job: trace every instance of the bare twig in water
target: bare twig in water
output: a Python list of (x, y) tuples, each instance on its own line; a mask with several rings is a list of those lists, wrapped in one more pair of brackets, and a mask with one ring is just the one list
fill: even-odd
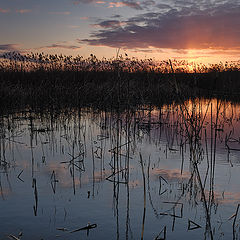
[(190, 220), (188, 220), (188, 230), (194, 230), (200, 228), (202, 227), (198, 224)]
[(23, 182), (25, 181), (20, 178), (20, 177), (23, 172), (23, 170), (18, 174), (17, 178), (21, 181)]
[[(160, 232), (155, 238), (154, 240), (166, 240), (166, 226), (164, 226), (164, 227)], [(161, 236), (163, 232), (163, 237), (161, 237)]]
[(89, 224), (85, 227), (79, 228), (71, 231), (70, 233), (72, 233), (84, 230), (89, 230), (97, 227), (97, 224)]

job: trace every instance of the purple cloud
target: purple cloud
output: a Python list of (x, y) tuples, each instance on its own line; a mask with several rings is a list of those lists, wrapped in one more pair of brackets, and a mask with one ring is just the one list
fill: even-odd
[(0, 44), (0, 51), (4, 51), (8, 52), (13, 51), (18, 51), (18, 49), (19, 45), (17, 44)]
[(115, 28), (120, 27), (125, 24), (123, 23), (125, 22), (123, 22), (116, 20), (108, 20), (100, 22), (98, 24), (94, 24), (94, 26), (97, 26), (103, 28)]
[(58, 15), (69, 15), (72, 13), (68, 11), (63, 11), (65, 12), (49, 12), (49, 14)]
[(118, 14), (114, 14), (116, 15), (112, 15), (111, 18), (116, 18), (114, 19), (118, 18), (121, 18), (122, 16)]
[(54, 44), (50, 44), (52, 45), (43, 46), (36, 49), (53, 49), (60, 48), (65, 49), (76, 50), (81, 48), (80, 46), (72, 45), (67, 45), (60, 43), (56, 43)]
[[(224, 4), (217, 4), (212, 7), (204, 9), (205, 5), (203, 4), (201, 8), (196, 6), (184, 7), (183, 5), (181, 9), (171, 9), (166, 12), (150, 12), (130, 18), (124, 21), (125, 25), (120, 27), (113, 26), (108, 28), (104, 27), (104, 23), (100, 30), (91, 34), (90, 39), (84, 39), (81, 41), (90, 45), (102, 45), (117, 48), (146, 48), (150, 47), (161, 48), (184, 49), (235, 49), (240, 47), (240, 4), (228, 2)], [(101, 23), (108, 22), (107, 20)]]

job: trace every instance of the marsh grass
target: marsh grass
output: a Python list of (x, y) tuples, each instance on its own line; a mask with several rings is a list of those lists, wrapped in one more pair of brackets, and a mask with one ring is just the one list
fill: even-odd
[[(162, 231), (156, 230), (156, 239), (166, 239), (167, 232), (175, 230), (176, 219), (183, 219), (183, 199), (188, 198), (195, 204), (201, 204), (205, 214), (205, 235), (210, 239), (214, 239), (213, 215), (217, 208), (217, 201), (214, 194), (217, 140), (224, 131), (224, 125), (229, 122), (220, 122), (220, 117), (225, 116), (224, 98), (239, 101), (238, 91), (240, 87), (239, 78), (239, 65), (214, 65), (210, 67), (198, 66), (191, 72), (182, 62), (168, 61), (157, 65), (150, 60), (142, 61), (127, 59), (98, 60), (93, 56), (87, 59), (58, 56), (47, 56), (41, 55), (26, 56), (22, 60), (18, 54), (12, 59), (6, 57), (0, 71), (1, 86), (0, 93), (1, 104), (0, 123), (0, 166), (6, 173), (14, 166), (14, 162), (8, 161), (5, 154), (7, 144), (19, 144), (14, 137), (18, 135), (19, 122), (23, 119), (27, 120), (30, 139), (30, 144), (34, 202), (33, 208), (35, 217), (38, 213), (38, 205), (39, 199), (37, 187), (37, 180), (34, 171), (37, 162), (34, 156), (34, 143), (40, 138), (42, 149), (42, 163), (46, 161), (41, 135), (54, 139), (55, 130), (60, 127), (62, 132), (61, 136), (67, 143), (68, 159), (60, 164), (65, 164), (69, 172), (73, 194), (77, 194), (76, 181), (85, 172), (86, 142), (86, 122), (82, 121), (84, 114), (89, 114), (92, 121), (97, 121), (102, 132), (96, 139), (90, 126), (90, 147), (92, 188), (88, 192), (88, 198), (94, 198), (96, 194), (95, 186), (97, 182), (96, 172), (100, 162), (101, 180), (106, 180), (113, 185), (113, 209), (116, 220), (116, 237), (120, 235), (119, 216), (119, 197), (122, 186), (126, 187), (126, 240), (130, 231), (130, 195), (129, 184), (131, 172), (130, 164), (136, 151), (137, 145), (142, 139), (141, 134), (148, 136), (150, 143), (153, 130), (157, 132), (159, 141), (163, 130), (166, 136), (166, 147), (164, 151), (166, 159), (173, 152), (180, 153), (181, 162), (179, 171), (182, 176), (184, 166), (188, 160), (191, 175), (187, 182), (181, 186), (181, 193), (171, 201), (171, 195), (167, 201), (162, 201), (161, 205), (169, 204), (170, 208), (164, 211), (159, 209), (155, 204), (150, 185), (149, 173), (150, 169), (154, 170), (156, 162), (149, 158), (147, 171), (143, 156), (140, 151), (140, 165), (143, 178), (143, 215), (141, 233), (141, 240), (146, 231), (145, 220), (150, 208), (157, 219), (167, 217), (172, 218), (172, 226), (164, 226)], [(159, 173), (159, 184), (158, 197), (162, 197), (171, 187), (167, 180)], [(239, 139), (233, 138), (231, 132), (226, 132), (225, 144), (228, 154), (237, 149), (230, 146), (232, 141), (239, 143)], [(58, 179), (53, 170), (49, 178), (54, 195), (58, 190)], [(233, 220), (233, 240), (236, 235), (236, 221), (239, 204)], [(36, 120), (47, 121), (45, 125), (37, 128)], [(69, 131), (66, 126), (73, 121), (74, 129)], [(216, 100), (216, 109), (213, 113), (212, 97)], [(159, 114), (158, 118), (151, 116), (156, 108)], [(207, 101), (203, 107), (201, 97), (207, 97)], [(106, 151), (106, 142), (110, 159), (105, 159)], [(201, 163), (206, 160), (206, 169), (201, 169)], [(106, 164), (109, 169), (108, 176), (104, 175)], [(188, 219), (188, 222), (200, 226), (197, 222)], [(17, 177), (21, 182), (22, 170)], [(189, 156), (186, 156), (186, 149), (189, 149)], [(181, 215), (176, 213), (179, 206)], [(206, 115), (211, 122), (206, 123)], [(17, 112), (17, 114), (6, 114), (10, 112)], [(54, 143), (50, 147), (54, 152)], [(94, 142), (100, 143), (97, 147)]]
[[(107, 108), (124, 109), (146, 104), (161, 105), (178, 101), (178, 91), (181, 91), (181, 97), (184, 99), (199, 97), (210, 97), (229, 98), (239, 101), (240, 78), (240, 66), (239, 62), (222, 64), (222, 63), (208, 66), (201, 64), (197, 65), (183, 61), (165, 61), (157, 62), (150, 59), (142, 60), (119, 57), (115, 59), (98, 59), (93, 55), (84, 60), (80, 55), (74, 58), (70, 56), (35, 54), (20, 55), (19, 53), (9, 53), (1, 56), (0, 63), (0, 98), (2, 111), (13, 109), (22, 109), (28, 106), (34, 109), (41, 108), (49, 108), (84, 107), (88, 106), (102, 109)], [(179, 89), (175, 88), (177, 79)]]

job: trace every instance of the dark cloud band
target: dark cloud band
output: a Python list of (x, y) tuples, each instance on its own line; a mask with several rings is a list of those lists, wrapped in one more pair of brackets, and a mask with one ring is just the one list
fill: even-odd
[(166, 12), (150, 12), (133, 17), (126, 20), (121, 24), (117, 21), (110, 21), (106, 20), (97, 24), (103, 28), (98, 31), (93, 33), (90, 38), (81, 40), (81, 41), (90, 45), (100, 45), (118, 48), (146, 48), (150, 47), (161, 48), (184, 49), (236, 49), (240, 47), (240, 4), (229, 2), (228, 3), (215, 5), (208, 8), (204, 5), (204, 7), (195, 7), (191, 6), (187, 7), (182, 6), (182, 9), (171, 9)]

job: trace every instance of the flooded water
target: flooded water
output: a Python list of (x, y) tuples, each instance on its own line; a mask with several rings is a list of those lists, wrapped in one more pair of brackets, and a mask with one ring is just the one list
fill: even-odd
[(68, 109), (57, 113), (50, 112), (38, 113), (29, 110), (0, 117), (0, 239), (153, 239), (239, 239), (240, 212), (238, 210), (240, 199), (240, 105), (214, 100), (198, 100), (156, 108), (152, 106), (143, 106), (138, 109), (124, 112), (107, 112), (90, 109), (72, 110)]

